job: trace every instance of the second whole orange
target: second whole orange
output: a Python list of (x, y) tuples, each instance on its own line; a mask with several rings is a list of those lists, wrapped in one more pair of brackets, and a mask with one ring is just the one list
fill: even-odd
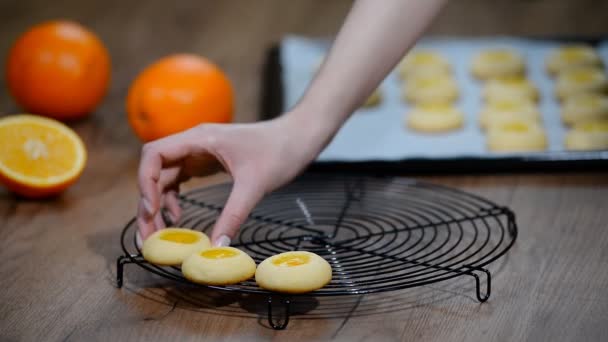
[(6, 67), (6, 79), (8, 88), (15, 101), (27, 111), (61, 120), (68, 120), (81, 118), (93, 111), (103, 98), (109, 85), (110, 73), (110, 59), (107, 49), (98, 37), (84, 26), (72, 21), (57, 20), (42, 23), (34, 26), (18, 38), (9, 52)]
[(229, 80), (219, 67), (203, 57), (191, 54), (177, 54), (166, 57), (147, 67), (135, 80), (130, 87), (127, 98), (127, 111), (129, 123), (138, 137), (145, 142), (154, 140), (183, 131), (202, 123), (227, 123), (232, 121), (233, 109), (233, 91)]

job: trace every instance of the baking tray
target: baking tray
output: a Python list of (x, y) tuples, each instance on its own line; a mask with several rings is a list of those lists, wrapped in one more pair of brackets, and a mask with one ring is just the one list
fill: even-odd
[[(549, 99), (540, 105), (547, 131), (550, 136), (550, 149), (544, 152), (499, 154), (491, 152), (462, 153), (451, 155), (411, 155), (386, 157), (369, 154), (360, 158), (349, 156), (341, 158), (335, 154), (329, 156), (326, 149), (312, 165), (311, 169), (319, 171), (365, 172), (378, 173), (426, 172), (441, 173), (524, 171), (568, 171), (601, 170), (608, 169), (608, 151), (562, 151), (554, 142), (562, 139), (564, 128), (556, 128), (555, 121), (561, 126), (558, 109), (553, 100)], [(294, 94), (286, 90), (284, 79), (286, 73), (283, 65), (285, 42), (291, 40), (302, 40), (306, 43), (310, 42), (321, 51), (329, 47), (327, 40), (312, 40), (301, 37), (288, 37), (282, 42), (274, 46), (268, 51), (262, 79), (261, 118), (266, 119), (275, 117), (293, 104)], [(444, 46), (457, 46), (465, 41), (477, 48), (508, 47), (515, 45), (517, 51), (526, 48), (522, 41), (528, 44), (537, 44), (547, 50), (568, 42), (583, 42), (599, 48), (605, 63), (608, 64), (608, 40), (599, 38), (576, 37), (527, 39), (511, 37), (459, 38), (447, 37), (422, 40), (420, 46), (435, 49), (446, 56)], [(542, 98), (548, 98), (553, 90), (542, 83), (548, 81), (542, 79), (544, 71), (537, 67), (529, 72), (529, 76), (540, 89)], [(393, 116), (393, 125), (406, 132), (402, 125), (402, 116), (408, 106), (402, 103), (399, 112), (387, 114)], [(469, 129), (478, 130), (476, 118), (478, 109), (466, 111)], [(390, 74), (382, 85), (384, 93), (386, 89), (398, 88), (396, 75)], [(370, 120), (379, 118), (373, 110), (359, 110), (354, 116), (366, 116)], [(353, 133), (348, 131), (351, 119), (339, 133), (336, 140), (341, 139), (344, 146), (343, 135)], [(456, 73), (468, 72), (468, 68), (455, 65)], [(426, 135), (419, 143), (427, 144), (435, 138)], [(311, 72), (306, 75), (300, 70), (304, 82), (308, 82)], [(458, 107), (464, 106), (461, 102), (473, 101), (462, 96)], [(542, 54), (536, 54), (537, 64), (544, 60)], [(466, 56), (459, 56), (460, 63), (464, 63), (471, 53)], [(310, 67), (310, 58), (305, 64)], [(456, 77), (466, 77), (457, 73)], [(448, 53), (448, 57), (452, 60), (453, 56)], [(466, 89), (461, 93), (468, 94)]]

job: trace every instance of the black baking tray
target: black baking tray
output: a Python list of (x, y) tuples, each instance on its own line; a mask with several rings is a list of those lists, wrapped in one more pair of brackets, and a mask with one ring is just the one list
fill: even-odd
[[(375, 160), (351, 162), (314, 162), (309, 168), (314, 171), (340, 172), (391, 173), (414, 173), (418, 172), (431, 173), (491, 173), (520, 171), (524, 172), (585, 171), (608, 171), (608, 151), (548, 151), (522, 156), (503, 156), (440, 158), (409, 158), (396, 161)], [(262, 74), (262, 79), (260, 109), (260, 118), (264, 120), (271, 119), (281, 114), (284, 110), (284, 92), (282, 78), (282, 70), (279, 44), (274, 44), (267, 52)], [(555, 40), (584, 42), (595, 46), (600, 39), (593, 38), (569, 37)]]

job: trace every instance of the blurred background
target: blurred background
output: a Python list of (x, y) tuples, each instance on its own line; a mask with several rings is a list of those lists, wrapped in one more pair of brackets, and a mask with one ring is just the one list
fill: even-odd
[[(259, 108), (262, 70), (268, 50), (289, 33), (313, 37), (331, 37), (337, 32), (353, 1), (347, 0), (259, 0), (255, 1), (237, 0), (214, 1), (210, 0), (147, 1), (95, 0), (58, 0), (51, 2), (43, 0), (2, 0), (0, 4), (0, 63), (5, 66), (8, 50), (17, 37), (33, 25), (47, 20), (64, 18), (77, 21), (97, 34), (105, 44), (111, 56), (112, 67), (109, 91), (99, 106), (88, 118), (70, 124), (84, 140), (90, 155), (84, 177), (90, 190), (106, 189), (107, 183), (99, 178), (110, 180), (119, 175), (125, 176), (132, 187), (141, 145), (127, 123), (125, 105), (127, 91), (132, 81), (143, 68), (162, 57), (172, 53), (189, 52), (205, 56), (217, 64), (227, 73), (235, 90), (235, 122), (252, 122), (260, 117)], [(605, 16), (608, 11), (608, 1), (595, 0), (452, 0), (430, 27), (427, 35), (455, 35), (470, 36), (493, 35), (558, 36), (600, 36), (608, 31), (608, 23)], [(13, 114), (23, 112), (8, 95), (4, 71), (0, 76), (0, 114)], [(77, 185), (73, 191), (77, 194), (83, 187)]]
[[(347, 0), (260, 0), (256, 1), (234, 0), (121, 1), (117, 0), (59, 0), (51, 2), (40, 0), (2, 0), (0, 4), (0, 62), (4, 65), (9, 47), (17, 37), (31, 26), (45, 20), (63, 18), (78, 21), (99, 35), (110, 51), (112, 63), (112, 79), (109, 92), (102, 104), (93, 115), (96, 124), (102, 124), (112, 118), (122, 118), (124, 114), (124, 100), (129, 84), (141, 69), (161, 57), (174, 52), (193, 52), (208, 57), (227, 72), (236, 90), (236, 121), (251, 121), (257, 118), (261, 70), (267, 49), (287, 34), (294, 34), (323, 37), (335, 35), (353, 1)], [(427, 35), (492, 35), (499, 34), (544, 36), (570, 35), (598, 36), (608, 31), (608, 2), (600, 0), (452, 0), (432, 25)], [(0, 110), (5, 113), (18, 111), (7, 95), (3, 72), (0, 97)], [(112, 138), (136, 143), (127, 125), (119, 127), (113, 126)]]

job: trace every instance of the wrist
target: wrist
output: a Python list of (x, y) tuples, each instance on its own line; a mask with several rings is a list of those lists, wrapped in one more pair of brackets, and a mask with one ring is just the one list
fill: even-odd
[(307, 162), (312, 162), (331, 140), (342, 125), (342, 121), (335, 120), (330, 113), (325, 112), (321, 107), (314, 108), (301, 104), (299, 104), (291, 110), (285, 113), (277, 119), (280, 128), (288, 140), (288, 144), (298, 150), (298, 154), (302, 153)]

